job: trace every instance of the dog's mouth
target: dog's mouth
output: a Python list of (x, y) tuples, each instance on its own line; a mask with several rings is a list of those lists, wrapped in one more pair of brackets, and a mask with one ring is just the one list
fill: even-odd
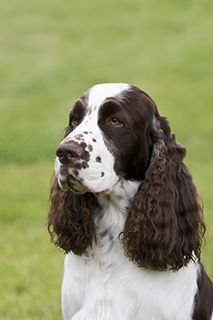
[(66, 179), (64, 180), (60, 180), (59, 183), (62, 190), (65, 191), (72, 190), (74, 193), (79, 194), (83, 194), (87, 192), (92, 192), (95, 196), (100, 197), (107, 195), (110, 193), (110, 189), (105, 190), (98, 192), (94, 192), (93, 190), (89, 190), (91, 189), (85, 187), (79, 179), (78, 180), (71, 175), (68, 175)]
[(94, 190), (89, 190), (91, 189), (83, 185), (83, 179), (76, 177), (76, 178), (74, 177), (70, 174), (69, 174), (65, 177), (67, 178), (61, 179), (59, 180), (59, 184), (62, 190), (64, 191), (68, 191), (70, 190), (77, 194), (83, 194), (87, 192), (90, 192), (94, 194), (95, 196), (100, 197), (105, 196), (109, 194), (111, 190), (109, 189), (104, 190), (99, 192), (95, 192)]
[(82, 182), (83, 179), (81, 179), (77, 177), (76, 178), (70, 174), (68, 174), (64, 179), (60, 179), (59, 182), (60, 186), (63, 191), (67, 191), (71, 189), (71, 190), (77, 194), (83, 194), (88, 191), (83, 185)]
[[(58, 162), (56, 162), (55, 170), (59, 185), (63, 191), (68, 191), (70, 190), (77, 194), (83, 194), (87, 192), (92, 192), (95, 196), (100, 197), (108, 195), (111, 192), (112, 188), (109, 188), (103, 189), (99, 186), (98, 188), (92, 188), (90, 181), (85, 181), (85, 179), (81, 176), (79, 171), (75, 168), (69, 167), (71, 166), (60, 165), (60, 167), (57, 167)], [(94, 177), (95, 181), (96, 177)]]

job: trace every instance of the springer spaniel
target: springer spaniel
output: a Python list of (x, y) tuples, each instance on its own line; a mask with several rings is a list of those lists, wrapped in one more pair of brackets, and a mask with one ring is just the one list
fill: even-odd
[(65, 131), (65, 137), (58, 147), (55, 168), (56, 177), (51, 190), (51, 206), (48, 218), (48, 228), (53, 242), (67, 253), (65, 260), (64, 275), (62, 287), (62, 311), (64, 320), (213, 320), (213, 286), (200, 261), (201, 242), (205, 232), (205, 226), (196, 188), (189, 172), (183, 161), (186, 151), (171, 132), (167, 120), (159, 115), (155, 102), (144, 92), (133, 86), (125, 84), (101, 84), (93, 87), (84, 93), (82, 97), (76, 101), (70, 114), (69, 125)]

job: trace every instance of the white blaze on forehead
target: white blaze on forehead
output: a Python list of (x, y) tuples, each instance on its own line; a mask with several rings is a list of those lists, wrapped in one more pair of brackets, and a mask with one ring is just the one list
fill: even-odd
[(96, 85), (90, 89), (89, 94), (88, 106), (93, 108), (102, 104), (105, 99), (116, 96), (122, 92), (122, 91), (127, 90), (131, 87), (130, 86), (129, 84), (121, 83), (105, 83), (107, 84), (102, 84)]

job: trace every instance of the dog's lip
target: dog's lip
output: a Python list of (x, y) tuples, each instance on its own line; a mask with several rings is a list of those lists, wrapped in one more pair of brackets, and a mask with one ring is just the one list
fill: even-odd
[(90, 192), (94, 194), (95, 196), (100, 197), (107, 195), (110, 193), (110, 189), (103, 190), (99, 192), (96, 192), (83, 185), (81, 180), (80, 178), (76, 178), (69, 174), (66, 178), (65, 180), (60, 180), (60, 186), (63, 191), (67, 191), (72, 190), (74, 193), (79, 194), (83, 194), (87, 192)]
[(77, 184), (82, 184), (83, 181), (84, 180), (78, 177), (74, 177), (72, 174), (68, 174), (67, 179), (68, 183), (72, 184), (79, 183)]
[(62, 190), (65, 191), (69, 191), (70, 189), (76, 193), (82, 194), (86, 192), (87, 191), (85, 187), (82, 184), (82, 183), (81, 179), (73, 176), (69, 174), (67, 176), (61, 179), (59, 179), (59, 183)]
[(70, 174), (67, 177), (67, 183), (70, 189), (76, 193), (82, 194), (88, 191), (84, 186), (82, 183), (83, 181), (84, 180), (78, 177), (75, 177)]

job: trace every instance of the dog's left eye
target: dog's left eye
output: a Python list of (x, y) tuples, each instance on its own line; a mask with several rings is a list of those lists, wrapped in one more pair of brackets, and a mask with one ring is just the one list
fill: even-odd
[(117, 126), (121, 124), (121, 123), (117, 118), (113, 117), (109, 119), (109, 123), (114, 126)]

